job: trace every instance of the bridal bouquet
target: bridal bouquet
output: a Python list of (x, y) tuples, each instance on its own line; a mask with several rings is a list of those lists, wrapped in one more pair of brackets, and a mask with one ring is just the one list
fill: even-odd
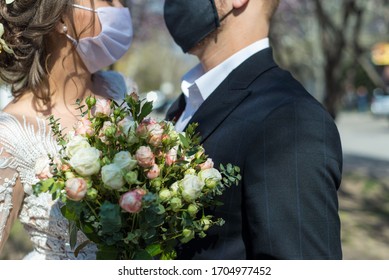
[(50, 156), (50, 169), (33, 188), (36, 195), (45, 192), (52, 193), (53, 199), (62, 201), (62, 214), (69, 221), (70, 243), (76, 254), (88, 243), (84, 243), (75, 248), (78, 230), (82, 231), (98, 248), (97, 259), (172, 259), (176, 257), (175, 246), (180, 243), (185, 243), (195, 238), (205, 237), (210, 226), (223, 226), (223, 219), (206, 214), (208, 208), (221, 205), (217, 198), (226, 189), (240, 181), (239, 168), (230, 164), (220, 166), (219, 170), (214, 168), (212, 159), (208, 158), (195, 131), (196, 125), (192, 125), (183, 133), (176, 132), (172, 123), (167, 121), (157, 121), (149, 117), (152, 110), (152, 103), (142, 100), (134, 93), (127, 96), (123, 103), (119, 104), (112, 100), (98, 99), (90, 97), (85, 100), (86, 105), (81, 106), (81, 100), (77, 102), (82, 118), (73, 131), (64, 136), (61, 132), (59, 120), (50, 116), (50, 125), (60, 148), (59, 155)]

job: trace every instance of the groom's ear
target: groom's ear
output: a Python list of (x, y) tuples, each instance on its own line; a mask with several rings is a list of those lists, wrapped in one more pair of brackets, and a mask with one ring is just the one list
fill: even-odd
[(239, 9), (246, 5), (249, 1), (250, 0), (233, 0), (233, 8), (238, 9)]

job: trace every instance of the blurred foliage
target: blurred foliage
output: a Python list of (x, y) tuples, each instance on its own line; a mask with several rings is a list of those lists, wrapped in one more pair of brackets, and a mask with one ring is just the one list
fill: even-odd
[(318, 0), (283, 0), (275, 17), (271, 32), (271, 37), (277, 60), (283, 67), (288, 69), (320, 100), (324, 103), (331, 114), (335, 117), (346, 86), (355, 86), (365, 81), (364, 85), (372, 88), (385, 86), (378, 70), (371, 62), (370, 54), (372, 46), (378, 42), (389, 41), (389, 6), (387, 0), (345, 0), (341, 1), (335, 0), (322, 1)]
[(28, 253), (32, 250), (32, 245), (30, 240), (22, 225), (18, 220), (14, 224), (10, 234), (10, 236), (5, 245), (0, 255), (0, 260), (20, 260)]

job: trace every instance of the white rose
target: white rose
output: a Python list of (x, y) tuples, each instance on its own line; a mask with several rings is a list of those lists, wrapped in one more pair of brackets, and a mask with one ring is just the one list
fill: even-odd
[(178, 193), (179, 187), (178, 182), (173, 183), (170, 187), (170, 189), (172, 193), (172, 195), (176, 195)]
[(50, 161), (48, 157), (41, 157), (37, 159), (34, 167), (35, 175), (40, 179), (45, 179), (50, 178), (53, 176), (50, 171)]
[(204, 187), (204, 184), (197, 175), (187, 174), (181, 182), (182, 190), (182, 195), (184, 199), (188, 202), (190, 202), (196, 199), (200, 196), (202, 188)]
[(125, 170), (130, 171), (132, 170), (136, 167), (137, 163), (137, 160), (133, 159), (131, 155), (128, 151), (121, 151), (114, 156), (113, 163), (120, 167), (122, 169), (127, 169)]
[(69, 162), (70, 165), (74, 168), (77, 173), (83, 176), (89, 176), (98, 173), (100, 169), (100, 163), (99, 159), (100, 155), (100, 151), (97, 149), (93, 147), (86, 147), (88, 148), (79, 149), (71, 158)]
[(104, 183), (105, 184), (113, 189), (117, 190), (124, 186), (125, 182), (123, 175), (122, 170), (118, 165), (114, 164), (110, 164), (102, 167), (101, 173), (102, 175), (102, 179)]
[(118, 123), (119, 126), (124, 134), (127, 136), (129, 135), (130, 131), (134, 131), (135, 129), (135, 123), (132, 119), (131, 117), (126, 117)]
[(206, 186), (211, 188), (216, 186), (222, 179), (222, 177), (220, 173), (217, 169), (213, 168), (208, 168), (210, 169), (205, 169), (201, 171), (200, 171), (198, 175), (200, 179)]
[(66, 155), (69, 157), (73, 157), (76, 153), (78, 150), (91, 147), (87, 140), (88, 139), (80, 135), (76, 135), (76, 136), (71, 137), (69, 141), (66, 146)]

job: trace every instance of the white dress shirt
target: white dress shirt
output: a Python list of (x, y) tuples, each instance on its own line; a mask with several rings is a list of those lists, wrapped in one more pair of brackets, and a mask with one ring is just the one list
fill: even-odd
[(269, 47), (269, 38), (264, 38), (254, 43), (239, 51), (217, 66), (209, 71), (205, 73), (200, 63), (185, 74), (182, 79), (181, 88), (186, 100), (186, 105), (185, 109), (178, 120), (175, 126), (177, 131), (183, 131), (190, 120), (201, 105), (216, 89), (227, 77), (233, 70), (254, 54), (268, 47)]

